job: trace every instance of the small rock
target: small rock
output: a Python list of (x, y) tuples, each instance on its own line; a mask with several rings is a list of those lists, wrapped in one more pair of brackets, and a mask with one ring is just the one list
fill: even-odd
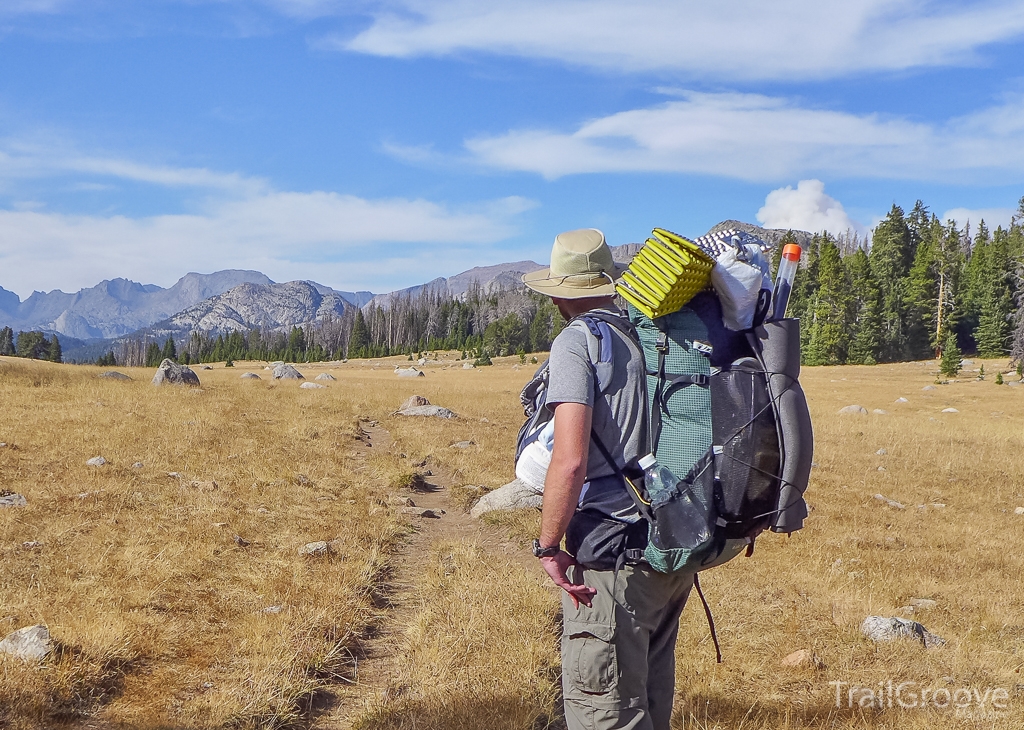
[(12, 655), (22, 660), (38, 662), (45, 658), (52, 651), (53, 646), (48, 629), (40, 624), (20, 629), (9, 634), (0, 643), (0, 653)]
[(152, 381), (153, 385), (159, 386), (165, 384), (196, 386), (200, 386), (200, 381), (197, 375), (189, 367), (181, 365), (169, 359), (164, 359), (161, 363)]
[(909, 403), (908, 399), (904, 397), (900, 397), (893, 402), (899, 404), (905, 403)]
[(544, 496), (521, 480), (517, 479), (482, 496), (472, 508), (470, 513), (471, 517), (477, 518), (486, 513), (494, 511), (520, 510), (525, 509), (540, 509)]
[(213, 370), (213, 367), (210, 365), (203, 365), (202, 367), (201, 365), (201, 370)]
[(284, 605), (273, 605), (265, 608), (260, 611), (264, 614), (273, 615), (280, 614), (284, 609)]
[(1017, 387), (1021, 385), (1021, 381), (1009, 381), (1005, 384), (1011, 387)]
[(447, 419), (457, 418), (456, 414), (448, 409), (443, 407), (432, 405), (401, 409), (396, 415), (410, 416), (431, 417), (437, 417)]
[(417, 364), (421, 366), (425, 365), (427, 361), (426, 358), (421, 357), (417, 362)]
[(489, 419), (485, 418), (481, 418), (480, 421), (480, 423), (488, 424), (489, 423)]
[(107, 462), (105, 458), (101, 456), (97, 456), (88, 460), (86, 463), (88, 466), (99, 467), (105, 465)]
[(909, 604), (914, 608), (920, 610), (929, 610), (937, 607), (937, 602), (931, 599), (917, 598), (910, 598)]
[(399, 411), (412, 408), (431, 405), (428, 399), (419, 395), (412, 395), (400, 406)]
[(861, 631), (866, 637), (875, 642), (886, 642), (902, 638), (909, 638), (919, 641), (927, 648), (942, 645), (946, 643), (944, 639), (928, 631), (919, 623), (896, 617), (869, 616), (862, 622)]
[(320, 381), (336, 381), (336, 378), (332, 374), (328, 373), (322, 373), (316, 376), (315, 380)]
[(132, 464), (131, 468), (134, 469), (140, 469), (144, 468), (144, 464), (141, 462), (136, 462)]
[(408, 369), (396, 368), (394, 372), (397, 376), (402, 377), (424, 377), (425, 373), (413, 367), (406, 368)]
[(875, 452), (876, 454), (881, 456), (883, 455), (887, 455), (888, 451), (884, 448), (880, 448)]
[(219, 486), (217, 482), (213, 480), (198, 480), (190, 482), (189, 486), (199, 491), (206, 492), (218, 490)]
[(960, 364), (964, 367), (972, 366), (974, 365), (974, 361), (967, 359), (962, 359)]
[(871, 414), (878, 415), (888, 415), (888, 412), (882, 409), (873, 409)]
[(1014, 513), (1017, 515), (1024, 515), (1024, 506), (1019, 507), (1015, 508)]
[(937, 388), (933, 385), (927, 385), (922, 388), (922, 391), (933, 391)]
[(881, 494), (875, 494), (874, 497), (875, 499), (883, 502), (888, 506), (893, 508), (903, 510), (906, 506), (898, 502), (890, 499)]
[(415, 507), (407, 507), (402, 508), (401, 513), (409, 515), (416, 516), (423, 518), (440, 518), (444, 511)]
[(883, 466), (878, 466), (876, 471), (883, 472), (887, 471), (887, 469)]
[(7, 447), (7, 443), (5, 442), (0, 442), (0, 448), (5, 448)]
[(296, 475), (296, 481), (299, 485), (306, 486), (312, 484), (312, 480), (305, 474), (300, 473)]
[(300, 385), (300, 389), (324, 389), (327, 387), (318, 383), (310, 382), (306, 382)]
[(781, 660), (780, 666), (787, 667), (801, 667), (805, 666), (817, 668), (822, 668), (823, 664), (819, 657), (810, 650), (806, 649), (800, 649), (788, 655)]
[(328, 542), (324, 541), (318, 541), (305, 544), (298, 551), (300, 556), (317, 557), (322, 557), (328, 555), (330, 548)]
[(233, 536), (233, 541), (240, 547), (248, 547), (251, 543), (237, 534)]
[(462, 365), (462, 369), (467, 370), (472, 369), (476, 369), (475, 365), (471, 363), (465, 363)]
[(0, 489), (0, 508), (13, 507), (23, 507), (27, 505), (27, 499), (22, 495), (11, 492), (5, 492)]
[(470, 440), (471, 441), (461, 441), (451, 445), (450, 448), (466, 449), (470, 448), (475, 445), (475, 442)]
[(262, 380), (258, 374), (250, 372), (246, 372), (241, 375), (239, 379), (256, 380)]
[(212, 523), (211, 526), (217, 528), (222, 528), (228, 526), (228, 523), (224, 522), (215, 522), (217, 523)]
[(273, 379), (278, 380), (282, 379), (287, 380), (303, 380), (304, 376), (295, 368), (292, 365), (281, 363), (274, 367), (273, 374)]
[(177, 472), (168, 472), (167, 471), (166, 476), (170, 478), (178, 479), (183, 478), (181, 474)]
[(867, 415), (867, 409), (859, 405), (850, 405), (840, 409), (838, 412), (839, 415)]
[(123, 373), (116, 371), (107, 371), (100, 374), (99, 377), (102, 378), (123, 381), (130, 381), (133, 379), (131, 377)]
[(942, 413), (959, 413), (958, 409), (950, 407), (951, 408), (946, 408), (942, 410)]
[(38, 549), (42, 547), (42, 543), (37, 541), (26, 541), (21, 544), (21, 548), (25, 550), (34, 550)]

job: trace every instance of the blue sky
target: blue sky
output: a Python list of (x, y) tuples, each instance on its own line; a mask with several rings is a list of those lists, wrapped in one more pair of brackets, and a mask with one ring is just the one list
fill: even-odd
[(1024, 2), (849, 0), (845, 2), (725, 0), (713, 3), (589, 0), (516, 2), (374, 0), (0, 0), (0, 285), (25, 297), (35, 289), (72, 291), (117, 276), (167, 286), (186, 272), (253, 267), (280, 281), (305, 277), (342, 289), (385, 291), (498, 261), (546, 258), (556, 232), (595, 225), (615, 244), (642, 240), (655, 225), (696, 237), (724, 218), (814, 230), (868, 230), (895, 202), (909, 208), (919, 198), (941, 217), (1006, 224), (1024, 191)]

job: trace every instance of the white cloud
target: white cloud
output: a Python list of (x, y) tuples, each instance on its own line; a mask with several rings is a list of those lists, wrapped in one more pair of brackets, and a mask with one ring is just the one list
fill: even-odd
[(875, 114), (863, 115), (805, 107), (787, 99), (754, 94), (682, 92), (676, 92), (682, 99), (647, 108), (620, 112), (583, 123), (576, 131), (512, 130), (501, 136), (469, 138), (465, 145), (477, 161), (487, 166), (538, 173), (550, 179), (571, 174), (602, 172), (668, 172), (706, 174), (759, 182), (773, 182), (802, 177), (856, 177), (963, 182), (1014, 183), (1024, 179), (1024, 97), (1008, 98), (1003, 104), (942, 123), (929, 124)]
[[(848, 0), (842, 3), (801, 0), (767, 3), (762, 0), (720, 0), (714, 3), (671, 0), (527, 0), (507, 4), (488, 0), (393, 0), (375, 4), (373, 25), (354, 37), (334, 37), (327, 42), (338, 49), (402, 58), (475, 52), (543, 59), (616, 72), (666, 72), (707, 79), (769, 79), (828, 78), (848, 74), (978, 62), (977, 50), (989, 44), (1019, 38), (1024, 32), (1024, 6), (1017, 0), (952, 3), (935, 0)], [(279, 0), (278, 4), (324, 6), (315, 0)]]
[(157, 216), (142, 218), (62, 215), (31, 210), (0, 210), (0, 286), (26, 296), (31, 290), (59, 288), (69, 292), (117, 276), (167, 286), (189, 270), (210, 271), (227, 268), (259, 269), (275, 280), (312, 279), (340, 288), (395, 288), (467, 268), (479, 262), (476, 252), (484, 245), (504, 240), (516, 234), (515, 217), (534, 204), (520, 198), (508, 198), (457, 211), (431, 201), (400, 199), (371, 200), (328, 192), (273, 192), (251, 198), (214, 204), (203, 214)]
[(87, 175), (102, 178), (115, 178), (169, 187), (193, 187), (247, 195), (252, 195), (268, 189), (268, 184), (265, 180), (236, 173), (222, 173), (203, 168), (188, 168), (141, 163), (115, 156), (83, 154), (57, 138), (38, 138), (30, 140), (12, 139), (0, 139), (0, 182), (20, 179), (47, 177), (64, 174), (75, 175)]
[(766, 197), (765, 204), (756, 214), (757, 219), (765, 228), (802, 230), (815, 233), (826, 231), (835, 235), (841, 235), (851, 231), (864, 234), (865, 228), (851, 219), (840, 202), (825, 193), (825, 186), (823, 182), (814, 179), (800, 181), (795, 189), (789, 186), (771, 191)]
[(939, 218), (943, 222), (954, 219), (960, 228), (970, 223), (973, 230), (977, 230), (978, 225), (983, 219), (990, 231), (994, 231), (998, 227), (1009, 228), (1013, 215), (1017, 212), (1013, 209), (1004, 208), (969, 209), (960, 207), (948, 210)]

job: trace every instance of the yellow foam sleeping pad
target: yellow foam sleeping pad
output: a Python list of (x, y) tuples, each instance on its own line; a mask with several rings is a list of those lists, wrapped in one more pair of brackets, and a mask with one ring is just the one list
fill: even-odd
[(716, 262), (693, 242), (681, 236), (663, 229), (654, 229), (651, 236), (634, 258), (615, 288), (621, 296), (650, 318), (661, 317), (679, 310), (696, 294), (709, 286), (711, 271)]

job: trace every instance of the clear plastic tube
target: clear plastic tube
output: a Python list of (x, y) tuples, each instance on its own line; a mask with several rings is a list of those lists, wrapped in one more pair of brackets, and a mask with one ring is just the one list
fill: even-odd
[(772, 313), (768, 320), (777, 320), (785, 318), (792, 290), (792, 286), (798, 267), (802, 251), (801, 247), (796, 244), (787, 244), (784, 248), (776, 278), (772, 301)]

